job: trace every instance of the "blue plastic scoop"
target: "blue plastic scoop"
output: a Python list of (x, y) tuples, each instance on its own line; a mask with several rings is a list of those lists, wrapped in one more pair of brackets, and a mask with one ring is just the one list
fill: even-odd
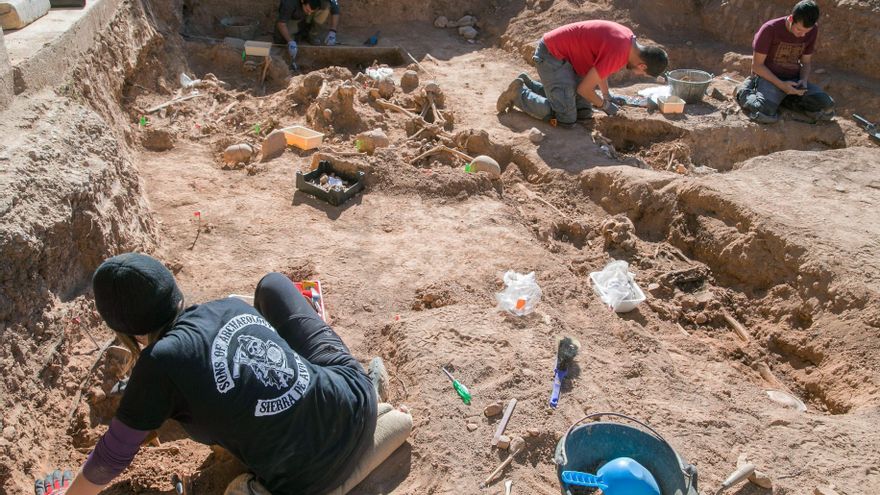
[(575, 471), (562, 471), (562, 482), (569, 485), (601, 488), (604, 495), (661, 495), (659, 487), (653, 475), (643, 466), (633, 459), (626, 457), (619, 457), (608, 462), (599, 469), (596, 475)]

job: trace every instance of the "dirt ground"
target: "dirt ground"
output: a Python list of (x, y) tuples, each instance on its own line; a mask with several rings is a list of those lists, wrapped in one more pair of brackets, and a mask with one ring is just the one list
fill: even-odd
[[(818, 77), (838, 101), (839, 118), (819, 126), (788, 119), (772, 128), (748, 123), (730, 99), (734, 84), (716, 79), (706, 99), (675, 119), (629, 106), (617, 117), (600, 116), (573, 129), (557, 129), (515, 111), (496, 116), (495, 99), (518, 72), (536, 73), (528, 62), (534, 41), (554, 26), (587, 17), (618, 20), (669, 49), (674, 67), (693, 66), (740, 79), (749, 71), (743, 21), (722, 37), (717, 26), (730, 10), (659, 1), (641, 9), (626, 1), (433, 2), (425, 13), (411, 13), (391, 0), (380, 46), (405, 48), (420, 64), (394, 66), (393, 89), (357, 73), (372, 61), (337, 67), (317, 58), (293, 76), (277, 54), (264, 88), (256, 84), (260, 68), (229, 46), (202, 38), (178, 36), (188, 12), (175, 3), (127, 3), (97, 45), (58, 90), (17, 99), (0, 120), (0, 134), (13, 137), (0, 148), (0, 249), (0, 360), (5, 375), (0, 383), (0, 493), (28, 493), (34, 477), (50, 467), (79, 467), (111, 419), (119, 398), (110, 389), (126, 373), (109, 331), (96, 314), (89, 288), (90, 273), (104, 257), (129, 250), (145, 250), (166, 262), (192, 304), (251, 291), (267, 271), (321, 280), (332, 324), (362, 362), (381, 355), (392, 373), (392, 401), (410, 406), (416, 424), (411, 439), (352, 493), (503, 493), (503, 479), (513, 479), (513, 493), (560, 493), (553, 456), (560, 435), (585, 415), (608, 410), (636, 417), (656, 428), (699, 473), (699, 493), (714, 493), (743, 454), (773, 481), (771, 489), (746, 482), (728, 492), (743, 495), (835, 493), (847, 495), (880, 493), (880, 242), (880, 153), (848, 116), (854, 110), (880, 121), (877, 68), (854, 71), (834, 56)], [(191, 442), (175, 424), (168, 424), (105, 493), (172, 493), (171, 474), (191, 475), (196, 494), (220, 494), (230, 478), (244, 469), (225, 452)], [(337, 208), (294, 189), (295, 175), (320, 159), (330, 159), (341, 172), (365, 171), (365, 191)], [(626, 260), (648, 299), (633, 312), (614, 314), (595, 295), (588, 276), (613, 259)], [(221, 153), (230, 144), (247, 143), (259, 149), (272, 130), (298, 123), (327, 133), (320, 150), (288, 149), (273, 159), (225, 163)], [(544, 295), (534, 314), (518, 318), (499, 311), (495, 298), (506, 271), (535, 272)], [(489, 445), (500, 417), (485, 417), (485, 406), (519, 400), (507, 432), (526, 439), (526, 450), (485, 490), (479, 483), (508, 454)], [(572, 336), (583, 344), (557, 410), (548, 408), (558, 338)], [(443, 153), (417, 158), (439, 144), (499, 161), (502, 177), (464, 173), (464, 161)], [(470, 13), (481, 19), (475, 44), (431, 23), (440, 13), (453, 20)], [(151, 114), (144, 110), (183, 94), (177, 75), (184, 70), (200, 79), (199, 96)], [(429, 112), (425, 122), (386, 107), (388, 102), (418, 114), (426, 106), (425, 86), (433, 80), (443, 92), (436, 102), (445, 124)], [(355, 7), (344, 40), (357, 45), (376, 31), (357, 11), (377, 7), (376, 1)], [(381, 128), (391, 143), (370, 155), (356, 153), (356, 135)], [(470, 388), (475, 400), (467, 407), (455, 395), (439, 367), (445, 366)], [(770, 401), (766, 390), (787, 390), (805, 403), (806, 413)], [(615, 91), (630, 95), (654, 82), (621, 75), (612, 80)], [(835, 13), (880, 19), (876, 7), (835, 2)], [(754, 18), (772, 17), (767, 8), (734, 1)], [(407, 69), (417, 72), (420, 86), (404, 90), (399, 82)], [(828, 39), (846, 39), (845, 24), (835, 19)], [(538, 144), (527, 137), (533, 127), (545, 135)], [(95, 62), (110, 56), (116, 63), (101, 69)]]

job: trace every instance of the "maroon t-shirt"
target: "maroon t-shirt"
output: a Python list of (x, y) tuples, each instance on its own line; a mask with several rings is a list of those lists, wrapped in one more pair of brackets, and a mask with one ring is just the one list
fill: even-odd
[(565, 25), (543, 35), (543, 42), (550, 53), (557, 59), (569, 62), (577, 75), (583, 77), (595, 66), (600, 77), (604, 79), (626, 66), (632, 44), (633, 32), (624, 26), (610, 21), (592, 20)]
[(797, 79), (800, 74), (800, 59), (802, 55), (810, 55), (814, 53), (818, 32), (818, 25), (814, 26), (804, 37), (798, 38), (787, 29), (786, 24), (788, 16), (767, 21), (757, 32), (753, 41), (753, 48), (754, 52), (768, 55), (764, 65), (780, 79)]

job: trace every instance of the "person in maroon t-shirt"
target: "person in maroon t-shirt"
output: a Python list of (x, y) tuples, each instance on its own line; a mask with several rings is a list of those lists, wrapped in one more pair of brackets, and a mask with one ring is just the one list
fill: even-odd
[(766, 22), (755, 35), (753, 42), (753, 52), (752, 75), (736, 91), (736, 99), (751, 120), (761, 123), (772, 123), (778, 120), (778, 110), (780, 105), (805, 114), (814, 121), (829, 120), (834, 117), (833, 100), (817, 86), (808, 81), (811, 70), (811, 60), (814, 53), (818, 36), (819, 9), (814, 0), (801, 0), (793, 9), (791, 15)]
[[(536, 118), (547, 120), (566, 126), (573, 125), (576, 121), (591, 118), (593, 105), (609, 115), (617, 114), (619, 101), (615, 102), (608, 89), (607, 77), (625, 67), (639, 75), (647, 74), (656, 77), (664, 72), (668, 64), (667, 53), (659, 47), (641, 45), (629, 28), (610, 21), (592, 20), (565, 25), (545, 34), (538, 44), (533, 57), (541, 82), (534, 81), (525, 73), (519, 75), (498, 98), (495, 106), (499, 114), (505, 112), (513, 106)], [(596, 93), (597, 86), (601, 91), (602, 97)]]

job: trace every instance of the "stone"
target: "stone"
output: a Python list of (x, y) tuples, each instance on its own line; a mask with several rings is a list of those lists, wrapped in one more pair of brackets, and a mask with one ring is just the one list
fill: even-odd
[(264, 140), (262, 144), (262, 156), (261, 161), (265, 162), (283, 154), (287, 146), (286, 134), (280, 130), (275, 130), (268, 135)]
[(406, 70), (401, 77), (400, 84), (402, 90), (407, 93), (415, 89), (419, 86), (419, 77), (416, 71), (412, 70)]
[(497, 447), (502, 450), (507, 450), (510, 446), (511, 442), (511, 438), (506, 435), (501, 435), (498, 440)]
[(465, 27), (474, 26), (477, 22), (476, 17), (469, 15), (465, 15), (457, 21), (453, 23), (448, 25), (456, 27)]
[(438, 28), (444, 28), (448, 26), (449, 22), (447, 17), (443, 16), (439, 16), (435, 19), (434, 24), (434, 26)]
[(466, 39), (471, 40), (475, 39), (478, 35), (478, 31), (474, 28), (470, 26), (463, 26), (458, 29), (459, 34)]
[(705, 324), (708, 320), (708, 318), (706, 314), (701, 312), (697, 314), (694, 320), (696, 324)]
[(242, 143), (228, 146), (223, 153), (223, 159), (226, 164), (235, 164), (239, 162), (249, 162), (254, 153), (254, 149), (248, 144)]
[(488, 173), (491, 179), (495, 180), (501, 178), (501, 172), (500, 165), (491, 157), (484, 155), (477, 156), (471, 163), (470, 172), (484, 172)]
[(475, 431), (478, 427), (478, 425), (474, 423), (468, 423), (467, 425), (467, 429), (470, 431)]
[(376, 129), (364, 132), (357, 135), (356, 139), (358, 151), (364, 153), (372, 154), (376, 149), (389, 146), (390, 141), (386, 134), (380, 129)]
[(174, 148), (175, 140), (173, 135), (169, 131), (161, 129), (147, 129), (144, 133), (142, 139), (142, 143), (145, 149), (152, 151), (166, 151)]
[(16, 430), (14, 426), (6, 426), (2, 431), (3, 438), (4, 438), (11, 441), (14, 440), (16, 434)]
[(539, 437), (541, 434), (541, 430), (537, 428), (529, 428), (527, 431), (530, 437)]
[(537, 144), (541, 143), (544, 139), (545, 135), (541, 131), (534, 127), (532, 127), (528, 132), (528, 138), (533, 144)]
[(484, 415), (487, 417), (491, 417), (496, 416), (501, 414), (503, 410), (503, 405), (498, 402), (488, 405), (484, 410)]

